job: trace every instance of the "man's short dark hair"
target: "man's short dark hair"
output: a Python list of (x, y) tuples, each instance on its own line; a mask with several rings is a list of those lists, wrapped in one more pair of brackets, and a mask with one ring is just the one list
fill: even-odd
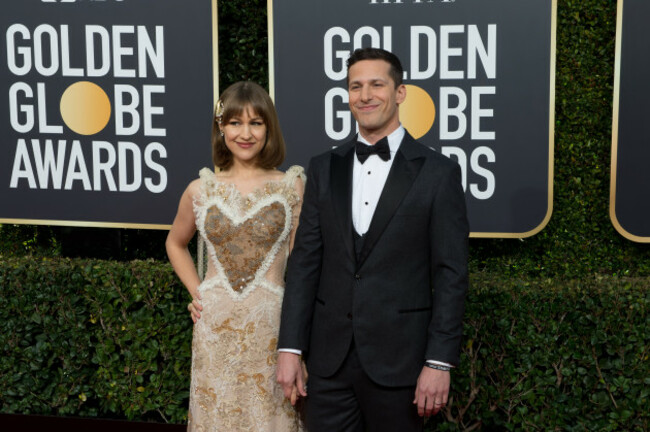
[(360, 61), (365, 60), (383, 60), (390, 64), (389, 76), (393, 79), (396, 88), (402, 84), (403, 70), (401, 63), (398, 57), (391, 52), (378, 48), (372, 48), (369, 47), (365, 48), (356, 49), (350, 56), (347, 61), (348, 81), (349, 83), (349, 70), (351, 66)]

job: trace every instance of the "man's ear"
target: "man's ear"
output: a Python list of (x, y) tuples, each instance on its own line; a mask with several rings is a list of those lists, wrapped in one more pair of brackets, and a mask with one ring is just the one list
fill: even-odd
[(404, 84), (400, 84), (397, 89), (397, 93), (396, 100), (397, 104), (399, 105), (404, 102), (407, 92), (406, 87)]

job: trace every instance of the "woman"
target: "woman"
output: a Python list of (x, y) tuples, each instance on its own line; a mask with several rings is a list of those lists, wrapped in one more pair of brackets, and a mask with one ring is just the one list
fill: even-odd
[[(193, 299), (188, 306), (194, 322), (192, 353), (192, 376), (188, 422), (188, 431), (299, 431), (300, 426), (297, 414), (275, 380), (276, 347), (287, 257), (292, 246), (299, 214), (305, 178), (302, 168), (295, 166), (283, 173), (275, 168), (284, 160), (285, 148), (274, 106), (264, 89), (252, 82), (238, 82), (225, 90), (215, 110), (212, 144), (214, 164), (220, 169), (216, 174), (207, 168), (201, 169), (200, 178), (190, 183), (180, 200), (179, 208), (166, 242), (167, 251), (171, 264)], [(197, 229), (200, 242), (207, 246), (207, 272), (202, 283), (187, 247)]]

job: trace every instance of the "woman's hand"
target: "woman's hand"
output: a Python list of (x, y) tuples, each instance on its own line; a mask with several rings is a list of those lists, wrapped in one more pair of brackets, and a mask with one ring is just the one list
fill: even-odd
[(192, 302), (189, 303), (187, 307), (188, 311), (190, 312), (191, 318), (196, 325), (198, 318), (199, 320), (201, 316), (200, 312), (204, 309), (203, 308), (200, 302), (201, 298), (199, 294), (197, 294), (197, 296), (193, 298)]

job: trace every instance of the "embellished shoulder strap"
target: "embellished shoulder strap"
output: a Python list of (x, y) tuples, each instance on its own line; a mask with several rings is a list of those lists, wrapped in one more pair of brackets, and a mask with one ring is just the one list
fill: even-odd
[(284, 174), (283, 183), (284, 184), (283, 188), (289, 201), (289, 203), (292, 207), (300, 203), (302, 200), (301, 194), (297, 193), (295, 184), (297, 177), (301, 179), (304, 186), (306, 179), (304, 172), (304, 170), (301, 166), (294, 165), (289, 168)]
[(202, 168), (199, 172), (199, 176), (201, 180), (201, 194), (202, 198), (207, 197), (210, 191), (214, 190), (215, 184), (215, 174), (211, 169), (207, 168)]
[(304, 184), (305, 180), (306, 182), (306, 177), (304, 173), (304, 168), (297, 165), (293, 165), (286, 171), (284, 177), (283, 181), (290, 185), (294, 184), (296, 178), (301, 178)]

